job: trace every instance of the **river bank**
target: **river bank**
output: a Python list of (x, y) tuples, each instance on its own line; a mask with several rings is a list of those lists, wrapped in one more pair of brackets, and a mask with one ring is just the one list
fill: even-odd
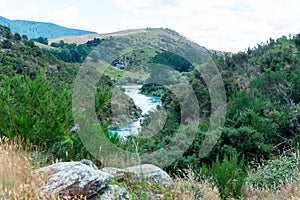
[(119, 126), (115, 126), (112, 130), (112, 128), (109, 129), (110, 134), (113, 134), (118, 133), (119, 137), (124, 138), (131, 135), (137, 135), (141, 130), (143, 121), (147, 116), (149, 112), (149, 111), (156, 110), (157, 106), (161, 106), (162, 103), (160, 97), (148, 96), (140, 93), (140, 89), (142, 88), (142, 85), (131, 85), (129, 86), (119, 86), (124, 90), (124, 94), (131, 98), (134, 102), (135, 106), (139, 108), (141, 112), (141, 117), (137, 118), (133, 118), (130, 120), (132, 121), (127, 124)]

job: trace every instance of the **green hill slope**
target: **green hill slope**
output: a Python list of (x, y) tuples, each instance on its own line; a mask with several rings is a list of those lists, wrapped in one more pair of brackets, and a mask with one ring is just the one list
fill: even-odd
[(180, 47), (183, 49), (190, 49), (189, 56), (193, 56), (195, 53), (199, 54), (202, 60), (205, 61), (210, 53), (206, 48), (195, 43), (189, 40), (175, 31), (167, 28), (148, 28), (146, 29), (132, 29), (120, 31), (112, 33), (98, 34), (78, 36), (70, 36), (62, 37), (50, 40), (49, 39), (49, 44), (56, 42), (65, 41), (63, 42), (70, 43), (83, 44), (95, 38), (108, 39), (113, 42), (114, 41), (122, 45), (122, 42), (130, 42), (132, 46), (138, 45), (142, 46), (144, 45), (148, 45), (152, 48), (156, 50), (163, 50), (167, 48), (172, 49), (176, 47)]

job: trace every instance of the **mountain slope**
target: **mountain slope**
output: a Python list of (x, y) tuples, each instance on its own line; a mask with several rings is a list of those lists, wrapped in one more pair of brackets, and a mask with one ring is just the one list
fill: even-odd
[(66, 36), (76, 36), (88, 34), (96, 34), (96, 32), (86, 31), (77, 29), (73, 29), (60, 26), (52, 23), (38, 22), (22, 20), (10, 20), (6, 18), (0, 16), (0, 24), (9, 27), (13, 33), (19, 32), (22, 35), (27, 35), (29, 39), (30, 38), (44, 37), (49, 38), (54, 38)]
[(119, 47), (128, 45), (134, 47), (138, 47), (147, 46), (156, 51), (170, 51), (177, 49), (180, 56), (198, 58), (198, 64), (205, 62), (208, 57), (212, 52), (204, 47), (197, 44), (176, 32), (176, 31), (166, 28), (147, 28), (145, 29), (132, 29), (115, 32), (113, 33), (97, 34), (78, 36), (67, 36), (49, 40), (49, 44), (53, 43), (57, 43), (61, 41), (61, 40), (67, 43), (83, 44), (95, 38), (105, 39), (106, 42), (101, 45), (108, 45), (107, 49), (111, 48), (111, 45), (116, 47), (110, 50), (121, 48)]

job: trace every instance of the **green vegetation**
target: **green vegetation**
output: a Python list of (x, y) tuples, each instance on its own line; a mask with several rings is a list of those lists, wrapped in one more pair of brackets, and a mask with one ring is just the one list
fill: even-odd
[[(72, 64), (60, 61), (48, 52), (44, 52), (31, 41), (22, 39), (19, 34), (12, 35), (8, 28), (0, 26), (0, 34), (4, 41), (0, 43), (0, 47), (5, 50), (0, 52), (0, 56), (1, 60), (0, 65), (0, 114), (0, 131), (1, 135), (10, 138), (20, 137), (31, 144), (39, 147), (43, 151), (47, 152), (48, 159), (76, 160), (85, 157), (92, 157), (84, 147), (77, 133), (71, 130), (75, 125), (73, 121), (72, 110), (72, 89), (76, 74), (79, 68), (79, 64)], [(106, 86), (100, 87), (97, 94), (100, 99), (96, 104), (96, 109), (100, 111), (102, 107), (107, 106), (104, 99), (109, 99), (110, 92), (112, 85), (108, 83), (106, 79), (104, 79), (98, 83)]]
[[(95, 110), (102, 129), (111, 142), (134, 152), (144, 153), (153, 152), (169, 144), (175, 136), (181, 121), (181, 109), (178, 99), (170, 89), (155, 82), (158, 78), (168, 77), (163, 81), (167, 83), (177, 83), (180, 78), (187, 80), (194, 90), (199, 103), (201, 123), (191, 146), (174, 162), (164, 168), (174, 176), (186, 176), (185, 170), (191, 170), (200, 177), (206, 177), (213, 186), (217, 187), (222, 198), (238, 198), (244, 195), (243, 189), (249, 186), (277, 191), (282, 185), (289, 184), (299, 168), (299, 156), (294, 155), (300, 148), (300, 128), (299, 124), (300, 102), (300, 59), (299, 55), (300, 45), (300, 34), (290, 38), (282, 37), (276, 40), (270, 40), (246, 51), (234, 54), (226, 53), (211, 55), (212, 59), (218, 68), (223, 78), (227, 100), (227, 116), (221, 136), (209, 154), (203, 158), (198, 155), (208, 130), (211, 111), (210, 95), (203, 77), (194, 64), (206, 62), (209, 51), (187, 40), (174, 31), (167, 29), (147, 29), (131, 35), (123, 33), (103, 40), (96, 38), (84, 44), (79, 45), (62, 42), (51, 44), (52, 48), (40, 50), (32, 40), (28, 40), (18, 34), (12, 34), (8, 28), (0, 26), (0, 135), (12, 138), (19, 137), (43, 151), (46, 159), (77, 160), (92, 157), (83, 146), (77, 132), (72, 130), (76, 125), (73, 120), (71, 99), (73, 84), (81, 62), (85, 60), (87, 64), (101, 64), (99, 54), (89, 54), (94, 46), (102, 47), (107, 41), (110, 45), (107, 50), (117, 54), (124, 44), (129, 44), (135, 47), (140, 45), (146, 48), (132, 50), (116, 58), (108, 54), (107, 61), (112, 64), (120, 59), (125, 59), (129, 64), (128, 68), (122, 70), (109, 66), (102, 79), (99, 81), (95, 97)], [(142, 137), (148, 134), (144, 130), (140, 135), (130, 137), (125, 145), (121, 144), (116, 134), (110, 135), (107, 129), (111, 122), (117, 120), (112, 118), (113, 105), (111, 100), (114, 96), (126, 101), (126, 103), (114, 102), (127, 111), (119, 114), (124, 117), (118, 123), (127, 122), (131, 112), (138, 114), (138, 108), (134, 107), (133, 102), (122, 93), (113, 93), (115, 84), (145, 83), (142, 89), (143, 93), (161, 97), (163, 103), (161, 108), (149, 115), (156, 117), (163, 108), (167, 118), (162, 130), (152, 137)], [(140, 196), (143, 188), (137, 187), (141, 182), (123, 181), (124, 177), (120, 177), (119, 182), (132, 186), (131, 193)], [(144, 188), (165, 193), (167, 197), (173, 198), (171, 190), (145, 184)], [(164, 51), (178, 46), (189, 51), (177, 51), (180, 56)], [(175, 70), (171, 72), (164, 70), (159, 64), (171, 66)], [(250, 169), (248, 179), (246, 171), (248, 164)], [(150, 50), (145, 47), (150, 46), (158, 50)], [(287, 156), (281, 156), (286, 152), (292, 152)], [(152, 62), (151, 68), (146, 66)]]
[[(89, 53), (91, 53), (93, 47), (95, 47), (99, 45), (103, 40), (97, 39), (99, 38), (95, 38), (92, 40), (87, 42), (87, 43), (79, 45), (73, 44), (68, 44), (61, 40), (59, 43), (51, 43), (51, 47), (56, 47), (54, 48), (45, 48), (42, 50), (46, 53), (49, 53), (55, 56), (56, 58), (65, 62), (77, 63), (81, 63), (85, 60)], [(44, 44), (43, 41), (37, 41)], [(48, 46), (48, 42), (47, 40), (47, 44)]]
[(245, 168), (244, 158), (239, 159), (237, 155), (236, 154), (229, 157), (229, 159), (226, 155), (222, 161), (221, 162), (217, 156), (217, 160), (212, 163), (211, 167), (207, 168), (205, 165), (202, 169), (206, 175), (205, 179), (206, 178), (210, 179), (208, 178), (211, 176), (213, 181), (212, 181), (217, 187), (219, 191), (220, 195), (222, 199), (231, 198), (229, 197), (237, 198), (241, 197), (242, 194), (242, 190), (246, 180), (247, 175), (246, 166)]
[(31, 40), (38, 42), (42, 44), (48, 45), (48, 39), (47, 38), (40, 37), (31, 39)]
[(294, 175), (296, 170), (298, 170), (300, 166), (299, 153), (292, 153), (292, 154), (279, 157), (278, 159), (270, 160), (266, 162), (261, 165), (257, 166), (257, 170), (247, 178), (247, 184), (251, 185), (255, 187), (266, 189), (270, 189), (275, 191), (279, 190), (293, 180), (297, 182), (299, 181), (297, 176), (295, 177)]
[(173, 53), (167, 52), (161, 52), (154, 56), (149, 62), (152, 63), (156, 63), (166, 65), (171, 67), (180, 72), (187, 72), (193, 70), (193, 66), (187, 61), (183, 58)]
[(132, 199), (135, 199), (148, 200), (147, 193), (153, 194), (152, 195), (152, 196), (164, 194), (163, 198), (161, 199), (168, 200), (175, 199), (176, 196), (174, 192), (171, 191), (173, 187), (169, 186), (161, 186), (160, 184), (156, 183), (152, 183), (145, 179), (139, 180), (135, 175), (131, 173), (124, 173), (120, 174), (117, 174), (115, 180), (113, 180), (111, 184), (120, 185), (118, 186), (125, 187), (130, 195), (131, 195)]

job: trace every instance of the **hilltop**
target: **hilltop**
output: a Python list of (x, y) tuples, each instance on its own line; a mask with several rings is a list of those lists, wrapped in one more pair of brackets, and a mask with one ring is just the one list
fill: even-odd
[[(107, 45), (109, 49), (111, 44), (116, 49), (126, 46), (126, 48), (144, 48), (143, 52), (137, 53), (136, 51), (130, 55), (126, 55), (130, 60), (133, 65), (142, 64), (147, 62), (153, 57), (159, 53), (166, 51), (174, 51), (179, 54), (183, 54), (179, 56), (193, 57), (199, 63), (197, 64), (204, 63), (212, 52), (204, 47), (188, 39), (182, 35), (175, 31), (167, 28), (148, 28), (144, 29), (130, 29), (111, 33), (97, 34), (78, 36), (67, 36), (49, 40), (49, 44), (53, 47), (53, 44), (63, 42), (69, 44), (78, 44), (76, 45), (84, 44), (92, 40), (97, 40), (106, 41), (101, 45), (103, 46)], [(136, 62), (139, 61), (143, 60), (143, 62)], [(125, 55), (121, 55), (124, 57)]]
[(88, 34), (96, 34), (96, 32), (82, 30), (63, 27), (52, 23), (40, 22), (31, 21), (23, 20), (11, 20), (0, 16), (0, 25), (6, 26), (10, 28), (13, 33), (19, 33), (22, 35), (27, 35), (29, 39), (30, 38), (46, 37), (47, 38), (54, 38), (66, 36), (76, 36)]
[(68, 36), (55, 38), (49, 40), (49, 44), (53, 43), (57, 43), (63, 41), (66, 43), (70, 43), (81, 44), (85, 43), (95, 38), (104, 39), (108, 38), (112, 39), (117, 38), (122, 38), (125, 40), (135, 37), (134, 38), (139, 41), (143, 41), (143, 43), (149, 43), (151, 44), (162, 43), (161, 46), (168, 44), (172, 45), (176, 45), (184, 47), (197, 49), (202, 55), (207, 54), (210, 52), (204, 47), (198, 44), (197, 44), (175, 31), (167, 28), (148, 28), (144, 29), (129, 29), (111, 33), (95, 34), (84, 35), (78, 36)]

